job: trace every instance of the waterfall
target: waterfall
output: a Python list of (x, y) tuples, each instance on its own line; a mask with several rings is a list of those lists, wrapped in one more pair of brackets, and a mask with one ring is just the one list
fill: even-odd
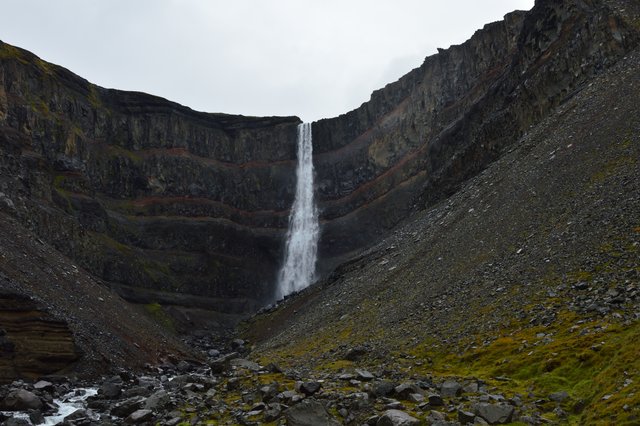
[(289, 218), (289, 225), (287, 234), (285, 258), (279, 274), (278, 286), (276, 295), (279, 299), (293, 292), (298, 291), (310, 285), (315, 277), (315, 271), (319, 231), (318, 214), (314, 199), (312, 149), (312, 130), (311, 123), (298, 124), (297, 156), (298, 160), (296, 173), (297, 179), (295, 198)]

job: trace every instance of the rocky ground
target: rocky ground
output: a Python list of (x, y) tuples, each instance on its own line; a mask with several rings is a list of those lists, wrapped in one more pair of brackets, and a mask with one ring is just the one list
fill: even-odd
[[(282, 370), (275, 364), (264, 366), (242, 357), (249, 352), (242, 340), (233, 340), (233, 350), (222, 354), (213, 348), (207, 351), (208, 361), (204, 363), (182, 362), (151, 366), (142, 374), (121, 370), (97, 383), (71, 381), (62, 377), (53, 377), (35, 382), (18, 381), (2, 388), (4, 397), (0, 402), (0, 410), (6, 410), (0, 417), (6, 425), (52, 424), (59, 405), (82, 396), (83, 402), (56, 420), (66, 425), (155, 424), (166, 425), (189, 424), (244, 424), (334, 425), (346, 424), (387, 425), (451, 424), (488, 424), (507, 423), (517, 419), (530, 424), (540, 424), (539, 406), (552, 404), (556, 413), (563, 413), (563, 404), (570, 398), (565, 391), (549, 395), (549, 399), (525, 404), (525, 397), (516, 395), (509, 398), (481, 380), (471, 379), (442, 381), (426, 376), (418, 380), (404, 380), (392, 371), (376, 372), (355, 368), (352, 373), (309, 375), (296, 370)], [(364, 353), (352, 349), (347, 358), (356, 362)], [(407, 408), (411, 410), (417, 417), (407, 414)], [(210, 344), (204, 340), (193, 344)]]

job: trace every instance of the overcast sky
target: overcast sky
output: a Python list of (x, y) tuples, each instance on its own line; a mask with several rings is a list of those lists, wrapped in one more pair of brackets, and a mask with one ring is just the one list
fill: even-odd
[(141, 91), (164, 97), (201, 111), (234, 113), (248, 115), (296, 115), (307, 121), (339, 115), (355, 108), (368, 99), (372, 91), (393, 81), (422, 63), (425, 57), (453, 44), (460, 44), (485, 24), (501, 19), (504, 14), (516, 9), (526, 10), (534, 6), (531, 0), (226, 0), (0, 0), (0, 39), (31, 51), (46, 60), (61, 65), (103, 87)]

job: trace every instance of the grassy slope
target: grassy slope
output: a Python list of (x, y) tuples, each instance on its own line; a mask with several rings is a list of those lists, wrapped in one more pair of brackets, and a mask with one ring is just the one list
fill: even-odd
[[(570, 416), (560, 422), (635, 424), (640, 416), (640, 325), (640, 195), (640, 55), (636, 51), (605, 75), (595, 80), (519, 141), (516, 148), (468, 184), (452, 198), (417, 216), (391, 237), (336, 272), (333, 277), (248, 323), (246, 336), (257, 343), (256, 355), (264, 364), (273, 361), (302, 370), (339, 371), (356, 366), (342, 358), (347, 348), (365, 344), (369, 350), (362, 364), (381, 373), (390, 372), (406, 377), (441, 376), (479, 377), (507, 395), (522, 394), (529, 402), (563, 389), (572, 397), (562, 405)], [(605, 304), (608, 290), (618, 289), (627, 297), (622, 304)], [(606, 314), (586, 309), (594, 303), (610, 307)], [(554, 404), (546, 403), (547, 418), (555, 420)]]

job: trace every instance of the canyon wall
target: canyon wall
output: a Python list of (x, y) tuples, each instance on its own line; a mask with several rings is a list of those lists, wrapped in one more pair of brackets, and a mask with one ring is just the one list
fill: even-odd
[[(250, 312), (271, 301), (277, 270), (281, 261), (289, 211), (295, 191), (296, 117), (252, 117), (201, 113), (154, 96), (100, 88), (62, 68), (45, 62), (26, 51), (1, 43), (0, 48), (0, 207), (132, 302), (183, 305), (233, 314)], [(629, 0), (542, 1), (529, 12), (514, 12), (476, 32), (470, 40), (426, 58), (424, 63), (397, 81), (374, 93), (369, 101), (349, 113), (313, 123), (314, 158), (321, 225), (319, 269), (323, 275), (361, 249), (373, 243), (410, 214), (453, 193), (464, 180), (478, 173), (556, 106), (638, 44), (640, 27), (623, 8), (638, 6)]]
[(5, 44), (0, 44), (0, 190), (11, 205), (11, 211), (40, 236), (112, 286), (129, 300), (145, 303), (179, 304), (230, 313), (250, 312), (270, 300), (295, 187), (296, 117), (271, 117), (263, 118), (201, 113), (147, 94), (102, 89), (60, 67), (44, 62), (28, 52)]
[(487, 25), (464, 44), (451, 47), (427, 58), (424, 63), (395, 82), (373, 93), (370, 100), (347, 114), (313, 123), (318, 188), (323, 226), (320, 251), (326, 270), (338, 264), (360, 248), (373, 242), (416, 209), (421, 209), (455, 192), (462, 182), (482, 170), (538, 121), (567, 99), (588, 80), (608, 67), (638, 44), (640, 25), (631, 19), (632, 2), (602, 1), (545, 1), (538, 1), (530, 12), (511, 12), (501, 21)]

